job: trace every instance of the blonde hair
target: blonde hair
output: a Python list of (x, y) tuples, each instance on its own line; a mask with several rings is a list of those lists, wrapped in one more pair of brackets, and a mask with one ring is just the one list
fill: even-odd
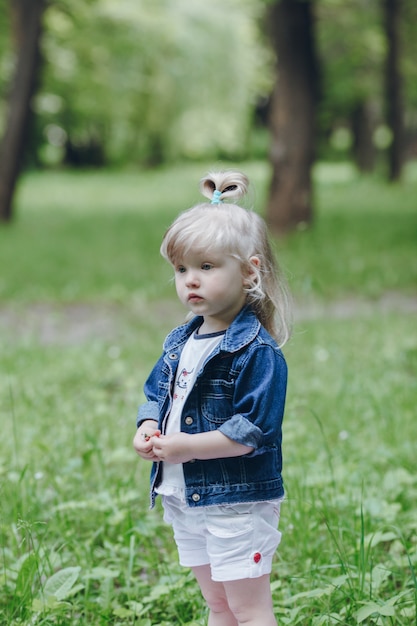
[[(285, 281), (281, 273), (272, 250), (265, 222), (257, 213), (243, 208), (235, 203), (248, 194), (249, 180), (243, 173), (235, 171), (211, 172), (200, 181), (200, 189), (203, 195), (211, 201), (215, 197), (216, 204), (206, 202), (196, 205), (180, 214), (165, 233), (160, 250), (163, 257), (174, 266), (190, 252), (215, 251), (229, 255), (239, 260), (242, 266), (242, 271), (250, 271), (251, 280), (249, 286), (245, 288), (247, 295), (247, 300), (261, 323), (282, 347), (289, 338), (291, 331), (289, 297)], [(256, 265), (250, 261), (252, 257), (258, 257), (260, 264)], [(232, 203), (222, 202), (229, 199)]]

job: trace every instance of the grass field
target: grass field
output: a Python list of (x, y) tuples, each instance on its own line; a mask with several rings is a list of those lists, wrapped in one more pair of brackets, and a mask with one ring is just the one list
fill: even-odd
[[(199, 164), (151, 172), (55, 172), (26, 174), (19, 189), (15, 224), (0, 229), (0, 499), (0, 625), (77, 625), (194, 626), (206, 624), (203, 601), (188, 571), (179, 567), (170, 530), (162, 521), (160, 508), (148, 510), (148, 465), (136, 457), (131, 446), (137, 405), (142, 401), (142, 383), (160, 350), (164, 335), (184, 317), (174, 295), (169, 269), (157, 253), (163, 232), (177, 212), (199, 200), (196, 182), (207, 169)], [(417, 167), (410, 165), (403, 184), (391, 186), (378, 179), (361, 177), (348, 165), (321, 165), (316, 170), (316, 219), (313, 227), (274, 242), (296, 302), (294, 336), (285, 349), (290, 375), (284, 434), (284, 474), (287, 496), (280, 520), (284, 538), (274, 561), (272, 580), (274, 604), (280, 624), (314, 626), (368, 624), (400, 626), (417, 625), (417, 475), (416, 471), (417, 405)], [(242, 167), (256, 183), (255, 206), (264, 207), (268, 178), (265, 164), (249, 163)]]

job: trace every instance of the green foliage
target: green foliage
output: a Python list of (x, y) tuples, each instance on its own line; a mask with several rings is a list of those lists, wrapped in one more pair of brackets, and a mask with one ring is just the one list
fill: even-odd
[[(341, 0), (318, 0), (315, 4), (317, 17), (316, 26), (317, 43), (321, 69), (321, 83), (319, 113), (320, 146), (322, 158), (334, 158), (339, 154), (346, 155), (352, 148), (355, 116), (359, 107), (366, 105), (371, 117), (370, 121), (377, 129), (373, 137), (376, 148), (384, 150), (389, 144), (391, 137), (385, 125), (386, 103), (385, 67), (388, 44), (384, 27), (384, 3), (377, 0), (352, 0), (348, 3)], [(415, 133), (415, 112), (417, 105), (417, 80), (415, 59), (417, 52), (415, 30), (417, 14), (417, 4), (412, 0), (401, 1), (400, 45), (400, 59), (403, 87), (406, 129), (410, 136)]]
[(254, 101), (265, 86), (269, 67), (266, 53), (260, 42), (254, 19), (256, 3), (248, 0), (244, 3), (233, 0), (211, 2), (167, 0), (161, 2), (125, 0), (115, 3), (110, 0), (96, 0), (91, 4), (69, 2), (51, 3), (46, 15), (43, 51), (46, 61), (42, 89), (37, 99), (39, 121), (45, 135), (44, 158), (59, 158), (67, 135), (76, 148), (104, 148), (108, 160), (113, 163), (125, 160), (153, 164), (181, 157), (192, 157), (245, 154)]
[[(40, 90), (33, 104), (38, 117), (30, 139), (30, 163), (53, 165), (65, 159), (72, 165), (96, 165), (126, 163), (153, 165), (178, 159), (251, 158), (268, 154), (268, 140), (254, 125), (254, 108), (260, 101), (267, 100), (272, 90), (274, 58), (269, 44), (266, 12), (272, 0), (158, 0), (119, 0), (51, 0), (45, 15), (42, 48), (43, 65)], [(319, 0), (315, 3), (317, 40), (321, 69), (321, 101), (319, 109), (319, 154), (346, 155), (352, 144), (352, 118), (359, 104), (368, 104), (378, 128), (374, 143), (384, 149), (390, 141), (384, 122), (384, 67), (387, 43), (383, 28), (382, 5), (378, 0)], [(402, 0), (401, 55), (407, 130), (414, 134), (417, 102), (416, 35), (417, 6), (414, 0)], [(6, 102), (14, 67), (9, 1), (0, 0), (0, 12), (4, 18), (0, 23), (0, 133), (6, 116)]]
[(328, 108), (333, 107), (333, 115), (329, 109), (328, 114), (334, 119), (340, 116), (344, 117), (352, 111), (357, 103), (370, 99), (381, 101), (383, 86), (383, 66), (386, 53), (386, 39), (381, 25), (382, 11), (380, 3), (372, 1), (365, 3), (360, 0), (356, 0), (348, 5), (334, 0), (323, 0), (317, 4), (318, 17), (320, 26), (317, 30), (319, 50), (324, 70), (324, 94)]
[[(158, 248), (162, 233), (174, 214), (200, 199), (192, 184), (204, 173), (199, 165), (143, 174), (110, 172), (88, 176), (57, 172), (26, 176), (20, 190), (17, 223), (0, 231), (1, 296), (0, 303), (0, 555), (0, 622), (9, 626), (68, 625), (203, 626), (207, 616), (197, 585), (187, 570), (179, 567), (170, 528), (163, 523), (159, 503), (156, 512), (148, 509), (148, 465), (136, 457), (131, 446), (137, 404), (142, 401), (141, 387), (167, 331), (184, 317), (169, 283), (170, 272), (159, 259)], [(274, 606), (280, 624), (410, 626), (417, 618), (417, 578), (415, 440), (417, 349), (415, 326), (415, 256), (416, 220), (413, 202), (417, 180), (414, 168), (409, 170), (405, 185), (390, 187), (374, 179), (359, 177), (348, 167), (321, 165), (316, 172), (319, 208), (315, 229), (298, 232), (275, 243), (298, 301), (294, 337), (285, 349), (290, 373), (284, 433), (284, 456), (287, 499), (282, 508), (283, 541), (274, 560), (272, 582)], [(263, 164), (251, 163), (243, 168), (256, 183), (256, 206), (263, 207), (268, 173)], [(388, 270), (395, 267), (396, 283)]]

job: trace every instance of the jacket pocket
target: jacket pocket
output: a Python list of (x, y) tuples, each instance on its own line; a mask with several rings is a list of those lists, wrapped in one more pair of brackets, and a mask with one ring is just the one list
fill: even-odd
[(219, 425), (223, 423), (233, 415), (233, 403), (234, 381), (221, 380), (217, 379), (202, 383), (200, 387), (201, 399), (201, 410), (203, 418), (212, 424)]

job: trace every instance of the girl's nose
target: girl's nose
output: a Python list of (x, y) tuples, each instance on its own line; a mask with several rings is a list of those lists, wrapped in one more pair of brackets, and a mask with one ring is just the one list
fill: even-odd
[(193, 286), (195, 286), (199, 284), (199, 279), (197, 273), (193, 271), (190, 271), (187, 273), (186, 284), (188, 287)]

